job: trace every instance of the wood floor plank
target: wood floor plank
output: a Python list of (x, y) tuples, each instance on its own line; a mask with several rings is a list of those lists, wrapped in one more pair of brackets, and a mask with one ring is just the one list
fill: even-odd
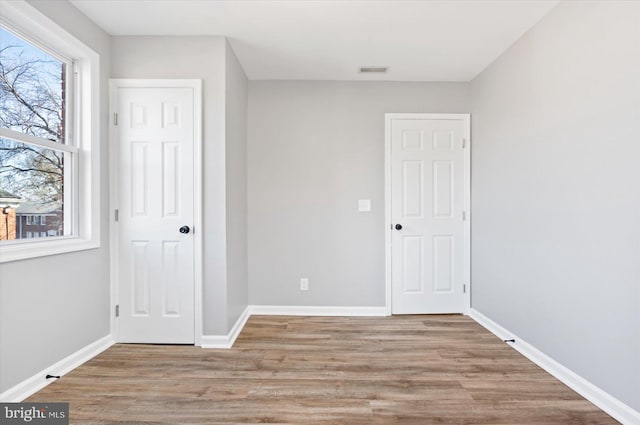
[(28, 401), (65, 401), (70, 403), (71, 423), (87, 425), (142, 424), (218, 424), (375, 425), (484, 424), (507, 425), (617, 424), (613, 419), (522, 356), (467, 317), (454, 315), (429, 316), (357, 317), (312, 317), (252, 316), (231, 350), (212, 350), (186, 346), (117, 344), (33, 396)]

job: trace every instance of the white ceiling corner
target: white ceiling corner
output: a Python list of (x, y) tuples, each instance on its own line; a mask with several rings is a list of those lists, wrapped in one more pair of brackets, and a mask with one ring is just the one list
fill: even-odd
[[(255, 80), (273, 79), (282, 80), (381, 80), (404, 81), (470, 81), (536, 23), (557, 4), (557, 0), (446, 0), (430, 1), (408, 0), (205, 0), (69, 0), (74, 5), (111, 35), (224, 35), (228, 38), (249, 78)], [(389, 72), (379, 75), (360, 74), (357, 69), (362, 66), (390, 66)]]

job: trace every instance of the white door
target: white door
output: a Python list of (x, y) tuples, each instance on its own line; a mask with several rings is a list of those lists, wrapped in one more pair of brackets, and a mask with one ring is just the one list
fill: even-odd
[(390, 138), (391, 242), (391, 293), (393, 314), (416, 314), (461, 313), (465, 308), (465, 253), (469, 248), (465, 240), (465, 193), (468, 177), (465, 158), (466, 138), (468, 126), (468, 115), (442, 116), (438, 118), (419, 118), (408, 114), (404, 116), (387, 118), (388, 134)]
[(114, 128), (117, 136), (117, 202), (118, 210), (117, 235), (118, 300), (119, 304), (118, 333), (120, 342), (153, 343), (194, 343), (194, 145), (195, 141), (194, 120), (194, 88), (118, 87), (115, 92), (116, 102), (117, 124)]

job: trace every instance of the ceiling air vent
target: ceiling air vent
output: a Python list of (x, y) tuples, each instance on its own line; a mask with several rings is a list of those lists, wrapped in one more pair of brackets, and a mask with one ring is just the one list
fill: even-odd
[(368, 74), (375, 73), (387, 73), (389, 69), (389, 67), (371, 66), (367, 67), (360, 67), (359, 70), (360, 73), (370, 73)]

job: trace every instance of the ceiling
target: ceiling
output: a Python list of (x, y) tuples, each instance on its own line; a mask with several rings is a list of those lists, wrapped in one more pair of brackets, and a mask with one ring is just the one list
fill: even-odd
[[(284, 80), (379, 80), (402, 81), (470, 81), (501, 54), (557, 4), (557, 0), (459, 0), (437, 1), (402, 0), (69, 0), (78, 8), (111, 35), (224, 35), (228, 38), (248, 77), (253, 80), (275, 79)], [(379, 75), (359, 74), (360, 66), (389, 66), (389, 72)]]

